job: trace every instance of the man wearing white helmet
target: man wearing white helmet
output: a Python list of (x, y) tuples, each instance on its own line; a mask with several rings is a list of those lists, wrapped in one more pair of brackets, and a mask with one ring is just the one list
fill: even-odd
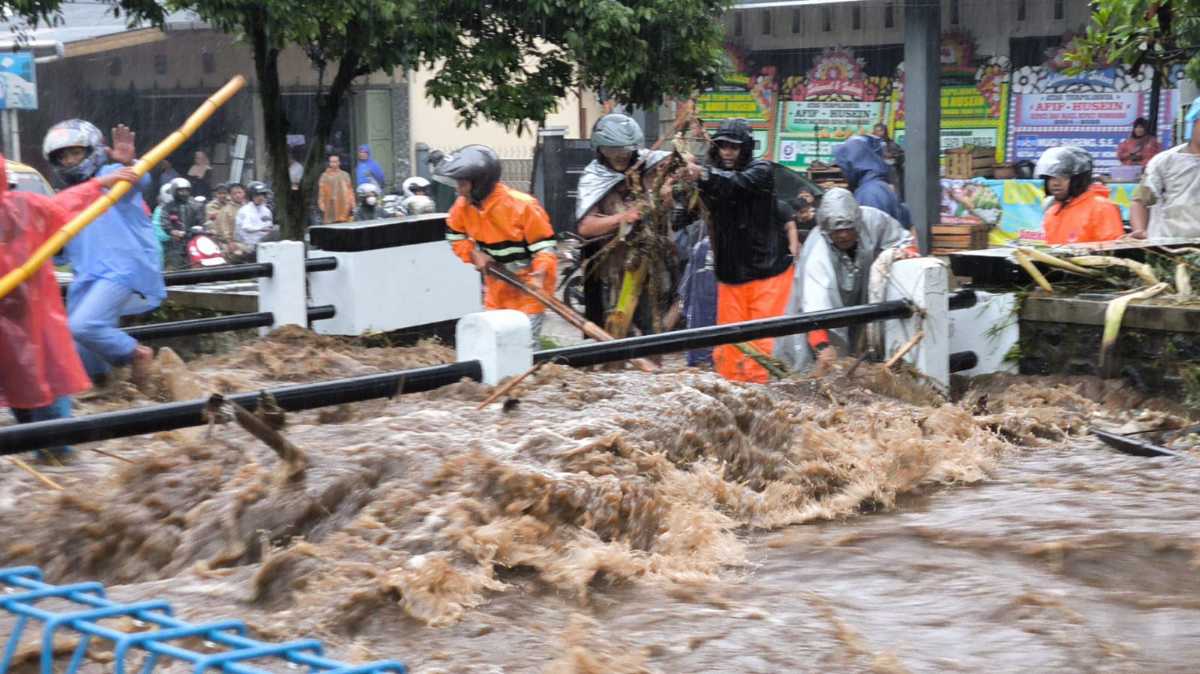
[(406, 215), (419, 215), (433, 213), (436, 209), (436, 205), (430, 195), (431, 187), (430, 181), (420, 176), (411, 176), (403, 181), (402, 186), (403, 200), (400, 205)]
[(1150, 160), (1130, 207), (1132, 237), (1137, 238), (1200, 237), (1200, 97), (1193, 101), (1185, 118), (1185, 143), (1158, 154)]
[[(806, 238), (796, 270), (788, 314), (807, 313), (863, 304), (867, 302), (868, 276), (875, 261), (886, 249), (910, 247), (912, 238), (897, 220), (879, 209), (859, 205), (850, 191), (842, 188), (833, 188), (824, 193), (817, 211), (817, 228)], [(857, 340), (846, 327), (832, 330), (817, 330), (801, 335), (785, 337), (777, 341), (776, 354), (794, 369), (805, 369), (815, 360), (827, 363), (852, 351)]]
[(158, 225), (168, 234), (165, 243), (165, 267), (176, 270), (188, 268), (188, 264), (186, 251), (187, 239), (192, 228), (203, 224), (203, 216), (192, 200), (192, 186), (188, 178), (178, 177), (163, 186), (170, 198), (163, 203)]
[(1062, 146), (1048, 149), (1039, 160), (1034, 173), (1045, 181), (1045, 193), (1054, 200), (1046, 209), (1043, 226), (1046, 243), (1052, 245), (1114, 240), (1124, 235), (1119, 209), (1108, 199), (1109, 193), (1107, 186), (1093, 182), (1093, 159), (1086, 150), (1073, 146)]
[[(132, 365), (134, 383), (142, 383), (154, 353), (118, 328), (121, 316), (144, 313), (157, 307), (165, 297), (161, 253), (141, 196), (150, 179), (145, 176), (139, 184), (65, 246), (63, 254), (71, 265), (74, 276), (67, 298), (69, 325), (87, 372), (94, 380), (107, 376), (113, 366)], [(73, 119), (53, 125), (44, 139), (43, 154), (59, 177), (69, 185), (79, 184), (95, 176), (105, 176), (135, 162), (135, 136), (127, 127), (119, 126), (113, 130), (113, 148), (107, 146), (100, 131), (89, 122)]]
[(383, 211), (380, 201), (381, 191), (378, 185), (371, 181), (367, 181), (358, 185), (356, 191), (357, 203), (353, 215), (353, 221), (363, 221), (374, 220), (384, 217)]

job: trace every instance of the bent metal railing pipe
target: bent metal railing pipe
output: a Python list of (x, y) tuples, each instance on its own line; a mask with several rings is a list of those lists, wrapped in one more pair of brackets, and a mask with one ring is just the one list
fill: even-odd
[[(249, 263), (245, 264), (224, 265), (207, 268), (182, 270), (163, 273), (164, 282), (168, 286), (176, 286), (215, 282), (224, 282), (272, 277), (274, 272), (273, 263)], [(306, 273), (336, 270), (338, 263), (337, 258), (333, 257), (322, 257), (305, 259)]]
[[(122, 329), (125, 333), (139, 340), (148, 340), (213, 333), (262, 327), (274, 326), (274, 315), (270, 312), (256, 312), (197, 319), (132, 326)], [(336, 316), (336, 309), (332, 304), (307, 308), (308, 321), (325, 320)]]
[(788, 316), (639, 336), (606, 342), (598, 342), (541, 351), (534, 354), (534, 362), (551, 361), (577, 367), (593, 365), (706, 347), (802, 333), (820, 329), (831, 329), (889, 319), (907, 318), (913, 314), (914, 306), (905, 300), (887, 302)]
[[(219, 282), (226, 282), (274, 277), (274, 264), (268, 263), (254, 263), (223, 265), (213, 267), (172, 271), (163, 273), (164, 284), (169, 287)], [(308, 273), (337, 270), (338, 260), (334, 257), (321, 257), (305, 259), (305, 268)], [(69, 282), (63, 282), (59, 285), (64, 288), (69, 286)]]
[[(200, 399), (96, 414), (74, 418), (9, 426), (0, 429), (0, 455), (18, 453), (42, 447), (96, 441), (198, 426), (208, 423), (204, 413), (208, 400)], [(432, 390), (467, 378), (478, 381), (483, 377), (478, 360), (430, 367), (276, 388), (267, 391), (284, 410), (297, 411)], [(257, 408), (258, 391), (224, 396), (250, 410)]]
[[(552, 360), (579, 365), (626, 360), (635, 357), (761, 338), (911, 316), (914, 310), (912, 305), (903, 300), (820, 312), (638, 337), (538, 352), (533, 355), (536, 361)], [(0, 428), (0, 455), (13, 454), (49, 447), (110, 439), (204, 425), (207, 401), (202, 399), (97, 414), (73, 418), (22, 424)], [(432, 390), (465, 378), (479, 381), (483, 378), (480, 361), (472, 360), (453, 364), (277, 388), (268, 391), (284, 410), (297, 411)], [(249, 392), (226, 397), (249, 409), (256, 408), (259, 392)], [(974, 304), (974, 293), (960, 293), (951, 299), (951, 308), (963, 308)]]
[[(111, 642), (113, 662), (108, 671), (125, 674), (131, 650), (145, 657), (135, 668), (147, 674), (156, 670), (161, 663), (165, 669), (179, 661), (188, 662), (194, 672), (223, 672), (227, 674), (265, 674), (269, 672), (304, 667), (310, 672), (325, 674), (405, 674), (406, 668), (401, 662), (391, 660), (355, 665), (326, 658), (322, 642), (310, 638), (275, 645), (248, 637), (249, 628), (242, 620), (224, 620), (195, 624), (176, 618), (170, 603), (163, 601), (119, 602), (108, 599), (103, 585), (97, 581), (58, 585), (45, 583), (40, 568), (28, 566), (0, 569), (0, 609), (13, 615), (16, 619), (0, 659), (0, 674), (8, 673), (26, 627), (32, 621), (42, 622), (40, 670), (43, 674), (53, 674), (56, 638), (65, 630), (80, 638), (72, 647), (66, 674), (78, 674), (93, 639)], [(100, 621), (123, 617), (149, 624), (147, 630), (127, 631), (104, 625)], [(66, 601), (70, 606), (55, 611), (35, 605), (42, 600)], [(206, 641), (206, 653), (191, 649), (194, 639)]]

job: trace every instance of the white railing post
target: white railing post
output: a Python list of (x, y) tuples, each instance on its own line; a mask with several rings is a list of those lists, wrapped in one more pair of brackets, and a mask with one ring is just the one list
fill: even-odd
[(488, 385), (496, 385), (506, 378), (518, 375), (531, 368), (533, 361), (532, 332), (528, 317), (523, 312), (512, 310), (494, 310), (465, 315), (456, 324), (456, 349), (458, 362), (477, 360), (481, 363), (483, 382)]
[(887, 321), (883, 329), (887, 355), (894, 354), (910, 341), (918, 331), (924, 335), (907, 354), (904, 359), (927, 377), (932, 384), (945, 394), (949, 391), (949, 355), (950, 337), (948, 295), (948, 270), (944, 262), (933, 258), (924, 257), (898, 261), (892, 265), (890, 273), (892, 278), (888, 285), (886, 300), (904, 300), (913, 302), (917, 310), (911, 318)]
[(305, 253), (304, 243), (297, 241), (261, 242), (257, 247), (257, 261), (261, 263), (272, 263), (273, 273), (271, 277), (258, 279), (259, 312), (271, 312), (275, 318), (271, 329), (260, 329), (260, 333), (264, 334), (281, 326), (292, 324), (308, 328)]

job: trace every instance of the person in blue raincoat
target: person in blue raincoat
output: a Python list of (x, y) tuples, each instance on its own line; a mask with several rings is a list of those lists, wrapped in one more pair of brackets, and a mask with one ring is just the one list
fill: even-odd
[(889, 182), (891, 168), (883, 158), (883, 147), (880, 139), (870, 136), (853, 136), (833, 149), (834, 163), (840, 168), (858, 205), (877, 209), (896, 219), (905, 227), (911, 226), (911, 217), (907, 208), (901, 201), (896, 191)]
[[(141, 195), (150, 180), (145, 176), (121, 200), (80, 232), (63, 250), (63, 257), (70, 263), (74, 276), (67, 295), (68, 324), (87, 373), (94, 381), (106, 377), (114, 366), (131, 365), (134, 384), (143, 384), (154, 352), (118, 328), (121, 316), (140, 314), (156, 309), (166, 296), (160, 247)], [(73, 119), (56, 124), (49, 129), (43, 143), (43, 154), (59, 177), (69, 185), (79, 184), (95, 176), (105, 176), (135, 162), (134, 133), (122, 125), (113, 129), (113, 148), (106, 146), (100, 130), (85, 120)]]
[(369, 182), (374, 182), (378, 187), (383, 188), (386, 180), (384, 172), (380, 164), (373, 159), (369, 145), (364, 144), (358, 147), (355, 181), (355, 188)]

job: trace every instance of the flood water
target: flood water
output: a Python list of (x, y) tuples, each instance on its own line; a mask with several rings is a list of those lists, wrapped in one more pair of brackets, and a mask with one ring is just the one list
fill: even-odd
[[(304, 476), (288, 480), (273, 452), (233, 425), (96, 444), (134, 464), (85, 450), (74, 464), (38, 468), (68, 489), (55, 493), (13, 468), (0, 478), (0, 565), (39, 564), (55, 582), (101, 579), (119, 599), (166, 598), (189, 620), (244, 617), (263, 639), (322, 638), (332, 656), (352, 661), (399, 658), (415, 672), (1192, 672), (1200, 655), (1200, 578), (1197, 574), (1200, 463), (1190, 458), (1152, 459), (1124, 456), (1091, 442), (1081, 433), (1091, 421), (1125, 422), (1131, 414), (1043, 381), (992, 382), (987, 401), (942, 406), (908, 383), (863, 365), (853, 382), (836, 372), (823, 379), (744, 388), (700, 372), (585, 372), (548, 365), (513, 394), (521, 402), (475, 410), (491, 389), (468, 381), (426, 394), (292, 415), (285, 433), (310, 459)], [(450, 357), (445, 348), (364, 349), (292, 334), (166, 373), (163, 394), (256, 387), (429, 364)], [(94, 411), (150, 402), (119, 390), (85, 403)], [(96, 648), (87, 671), (112, 671), (111, 656)]]

